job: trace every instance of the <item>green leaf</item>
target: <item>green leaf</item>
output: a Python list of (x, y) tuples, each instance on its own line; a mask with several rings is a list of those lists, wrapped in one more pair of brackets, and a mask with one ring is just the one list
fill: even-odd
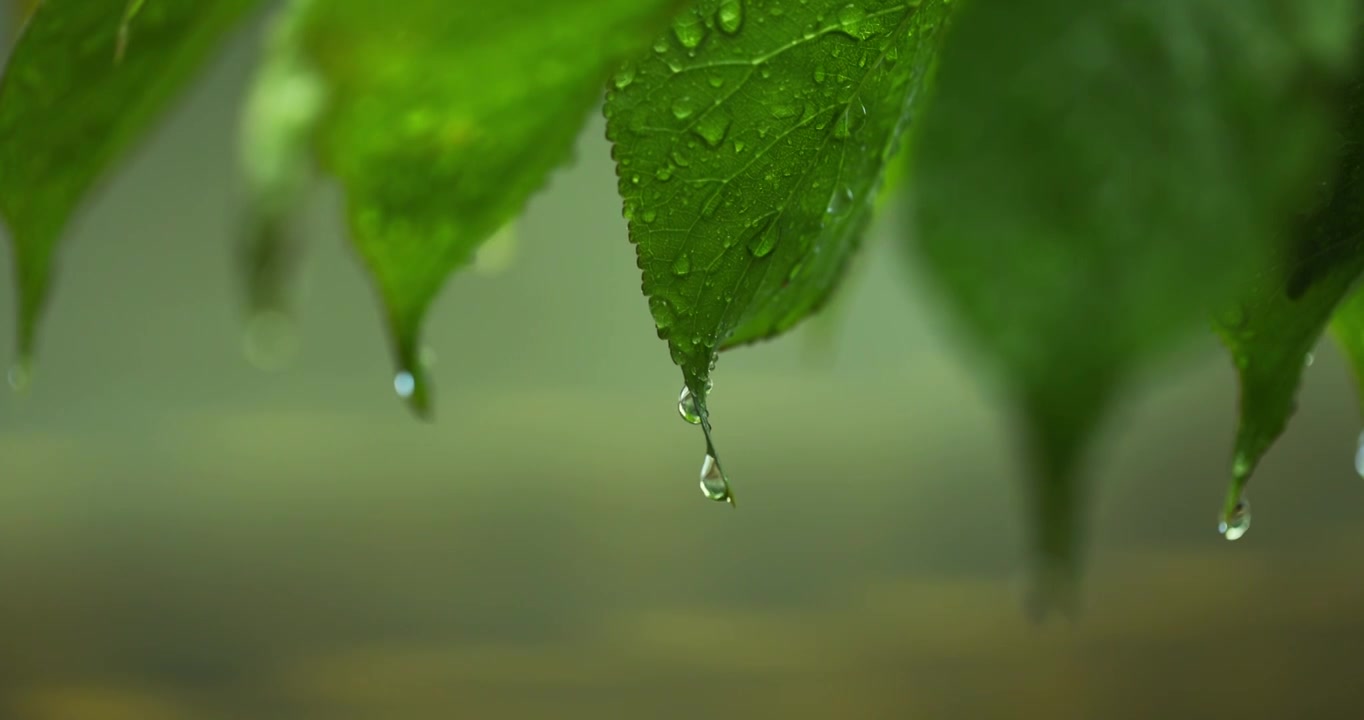
[(1320, 89), (1331, 84), (1348, 57), (1353, 5), (1289, 0), (975, 0), (957, 12), (915, 140), (910, 179), (917, 234), (910, 238), (969, 334), (988, 354), (1020, 412), (1029, 471), (1034, 541), (1045, 590), (1061, 601), (1077, 566), (1082, 452), (1120, 385), (1143, 361), (1170, 347), (1234, 294), (1284, 229), (1316, 172), (1332, 115)]
[(653, 53), (621, 69), (607, 100), (608, 136), (613, 142), (624, 206), (654, 321), (694, 398), (712, 457), (705, 394), (717, 350), (778, 335), (821, 307), (837, 283), (866, 226), (884, 169), (894, 151), (947, 10), (940, 0), (910, 3), (885, 0), (850, 5), (846, 0), (813, 0), (800, 4), (754, 0), (705, 0), (676, 20), (671, 32), (656, 40)]
[(352, 240), (374, 279), (386, 309), (400, 376), (416, 413), (429, 413), (428, 387), (419, 357), (421, 323), (429, 305), (451, 271), (469, 261), (480, 244), (520, 211), (527, 199), (567, 157), (587, 112), (599, 98), (607, 74), (621, 59), (641, 49), (670, 16), (676, 0), (502, 0), (498, 2), (452, 2), (448, 0), (327, 0), (307, 4), (303, 33), (308, 55), (324, 79), (329, 95), (318, 142), (321, 164), (343, 185)]
[[(1339, 160), (1332, 179), (1322, 183), (1323, 199), (1306, 218), (1301, 232), (1292, 236), (1282, 260), (1257, 279), (1249, 294), (1218, 319), (1218, 327), (1239, 371), (1241, 397), (1240, 416), (1232, 465), (1232, 480), (1222, 515), (1223, 528), (1231, 529), (1244, 511), (1238, 512), (1246, 483), (1259, 461), (1282, 432), (1296, 408), (1296, 396), (1305, 364), (1336, 308), (1364, 270), (1364, 85), (1356, 84), (1350, 94), (1347, 119), (1338, 142)], [(1246, 527), (1236, 527), (1230, 538), (1240, 537)], [(1338, 324), (1348, 324), (1351, 320), (1339, 317)]]
[(163, 0), (122, 2), (81, 0), (47, 0), (35, 10), (9, 60), (0, 87), (0, 215), (11, 231), (19, 306), (18, 341), (20, 355), (27, 359), (34, 350), (38, 322), (48, 295), (55, 247), (72, 215), (99, 177), (144, 133), (226, 33), (256, 0)]

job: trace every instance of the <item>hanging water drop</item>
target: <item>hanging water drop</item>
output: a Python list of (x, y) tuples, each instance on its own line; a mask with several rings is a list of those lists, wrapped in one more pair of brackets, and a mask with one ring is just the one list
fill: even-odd
[(395, 374), (393, 383), (395, 391), (400, 398), (407, 399), (412, 397), (416, 389), (416, 379), (412, 372), (405, 370), (401, 370)]
[(1225, 515), (1219, 523), (1218, 530), (1227, 540), (1234, 541), (1244, 536), (1250, 527), (1251, 519), (1251, 508), (1248, 500), (1243, 494), (1236, 502), (1231, 512)]
[(689, 424), (698, 425), (701, 421), (701, 417), (695, 398), (691, 392), (690, 388), (684, 385), (679, 395), (677, 408), (680, 416)]
[(700, 474), (700, 487), (705, 497), (713, 501), (734, 503), (730, 488), (729, 483), (717, 459), (708, 452), (703, 463)]
[[(696, 425), (700, 424), (702, 419), (696, 399), (688, 386), (684, 384), (680, 392), (678, 400), (678, 410), (679, 414), (684, 420), (690, 424)], [(708, 380), (706, 392), (708, 396), (714, 386), (713, 380)]]
[(1310, 367), (1314, 364), (1315, 358), (1314, 353), (1308, 351), (1304, 358), (1304, 367)]

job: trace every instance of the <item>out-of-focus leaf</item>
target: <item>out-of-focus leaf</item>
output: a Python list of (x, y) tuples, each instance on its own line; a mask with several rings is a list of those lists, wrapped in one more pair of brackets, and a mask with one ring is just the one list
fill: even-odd
[(399, 371), (398, 388), (419, 415), (429, 412), (428, 385), (420, 358), (420, 329), (425, 312), (451, 270), (468, 262), (480, 244), (513, 217), (568, 154), (587, 112), (598, 99), (609, 69), (642, 48), (672, 14), (676, 0), (503, 0), (499, 2), (453, 2), (449, 0), (309, 0), (302, 30), (309, 57), (324, 78), (329, 98), (322, 120), (318, 148), (322, 165), (344, 186), (351, 237), (385, 304)]
[[(820, 307), (838, 281), (865, 228), (886, 163), (892, 156), (947, 13), (945, 2), (813, 0), (801, 4), (755, 0), (702, 0), (653, 45), (655, 52), (619, 70), (605, 107), (631, 239), (636, 244), (643, 285), (660, 338), (665, 338), (693, 399), (713, 457), (704, 395), (717, 350), (778, 335)], [(727, 491), (710, 496), (729, 500)]]
[[(0, 80), (0, 214), (11, 232), (19, 307), (18, 350), (25, 359), (33, 352), (38, 321), (48, 294), (55, 247), (76, 208), (101, 175), (144, 133), (225, 34), (256, 0), (155, 0), (133, 14), (131, 4), (109, 0), (45, 0), (30, 18)], [(119, 54), (121, 33), (127, 40)]]
[(1075, 569), (1082, 493), (1078, 479), (1083, 450), (1121, 382), (1146, 358), (1167, 348), (1234, 295), (1285, 229), (1321, 164), (1332, 116), (1324, 87), (1334, 88), (1349, 56), (1353, 5), (1290, 0), (979, 0), (963, 4), (956, 15), (914, 143), (909, 184), (916, 220), (912, 243), (972, 338), (985, 350), (1021, 413), (1039, 577), (1049, 600), (1066, 602)]
[(1364, 85), (1355, 85), (1349, 95), (1347, 116), (1338, 144), (1339, 159), (1332, 178), (1322, 184), (1322, 199), (1305, 220), (1301, 232), (1292, 236), (1282, 260), (1258, 278), (1246, 296), (1218, 319), (1218, 326), (1240, 375), (1240, 415), (1232, 464), (1232, 478), (1221, 522), (1230, 539), (1241, 536), (1249, 520), (1241, 506), (1244, 486), (1261, 458), (1284, 429), (1296, 406), (1296, 395), (1306, 361), (1337, 306), (1364, 270)]
[(288, 228), (289, 215), (313, 184), (314, 174), (311, 139), (325, 99), (323, 82), (304, 58), (298, 40), (301, 3), (291, 3), (280, 9), (267, 30), (262, 56), (243, 110), (240, 132), (240, 164), (248, 192), (247, 223), (240, 239), (239, 256), (243, 274), (251, 327), (268, 315), (282, 320), (289, 315), (289, 291), (302, 251), (299, 240)]

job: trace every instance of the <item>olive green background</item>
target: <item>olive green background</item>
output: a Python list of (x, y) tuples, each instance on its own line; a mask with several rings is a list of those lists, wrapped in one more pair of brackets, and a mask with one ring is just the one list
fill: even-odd
[[(1351, 465), (1360, 422), (1355, 393), (1335, 349), (1322, 347), (1308, 373), (1298, 418), (1251, 485), (1256, 525), (1234, 546), (1215, 534), (1236, 407), (1232, 371), (1209, 337), (1135, 386), (1094, 456), (1095, 487), (1084, 611), (1078, 621), (1032, 625), (1025, 612), (1020, 477), (1007, 415), (936, 311), (932, 290), (895, 246), (904, 224), (883, 217), (847, 291), (831, 312), (787, 338), (723, 356), (712, 406), (718, 443), (741, 500), (737, 511), (703, 501), (696, 484), (703, 439), (674, 412), (680, 376), (653, 332), (618, 203), (601, 121), (588, 124), (575, 166), (558, 174), (520, 220), (514, 264), (497, 276), (466, 271), (453, 281), (432, 312), (428, 341), (437, 352), (436, 423), (415, 422), (391, 392), (391, 366), (369, 285), (346, 249), (334, 189), (319, 191), (298, 215), (310, 251), (299, 303), (301, 353), (287, 371), (262, 374), (243, 359), (232, 245), (245, 197), (233, 171), (235, 119), (256, 41), (243, 33), (78, 221), (65, 248), (35, 384), (28, 396), (0, 394), (0, 718), (23, 720), (136, 720), (244, 718), (1361, 718), (1364, 699), (1358, 653), (1364, 646), (1364, 486)], [(0, 352), (11, 352), (13, 300), (7, 258), (0, 295)]]

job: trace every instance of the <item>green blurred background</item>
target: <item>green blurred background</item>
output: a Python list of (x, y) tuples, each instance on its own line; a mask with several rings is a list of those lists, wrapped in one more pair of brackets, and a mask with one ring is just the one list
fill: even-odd
[[(582, 136), (577, 165), (558, 174), (519, 222), (515, 261), (500, 274), (461, 273), (434, 307), (427, 339), (436, 352), (437, 422), (417, 423), (392, 393), (390, 360), (367, 282), (346, 248), (334, 190), (319, 192), (298, 216), (310, 249), (300, 301), (301, 352), (289, 370), (266, 375), (244, 361), (233, 248), (245, 198), (234, 171), (236, 116), (257, 40), (243, 32), (80, 219), (66, 248), (34, 388), (26, 397), (0, 393), (0, 718), (22, 720), (162, 720), (186, 718), (1364, 718), (1358, 653), (1364, 646), (1364, 484), (1351, 467), (1360, 422), (1355, 393), (1335, 349), (1322, 347), (1308, 373), (1297, 420), (1254, 480), (1255, 528), (1234, 546), (1215, 533), (1237, 403), (1231, 369), (1208, 338), (1136, 386), (1097, 450), (1085, 609), (1078, 622), (1032, 625), (1025, 615), (1020, 477), (1007, 417), (935, 313), (933, 295), (893, 245), (903, 225), (888, 215), (876, 227), (856, 277), (832, 312), (788, 338), (724, 356), (712, 405), (719, 446), (742, 503), (737, 511), (704, 501), (695, 485), (704, 443), (675, 413), (680, 377), (653, 332), (618, 203), (602, 124), (594, 118)], [(13, 296), (0, 291), (0, 352), (11, 351)]]

